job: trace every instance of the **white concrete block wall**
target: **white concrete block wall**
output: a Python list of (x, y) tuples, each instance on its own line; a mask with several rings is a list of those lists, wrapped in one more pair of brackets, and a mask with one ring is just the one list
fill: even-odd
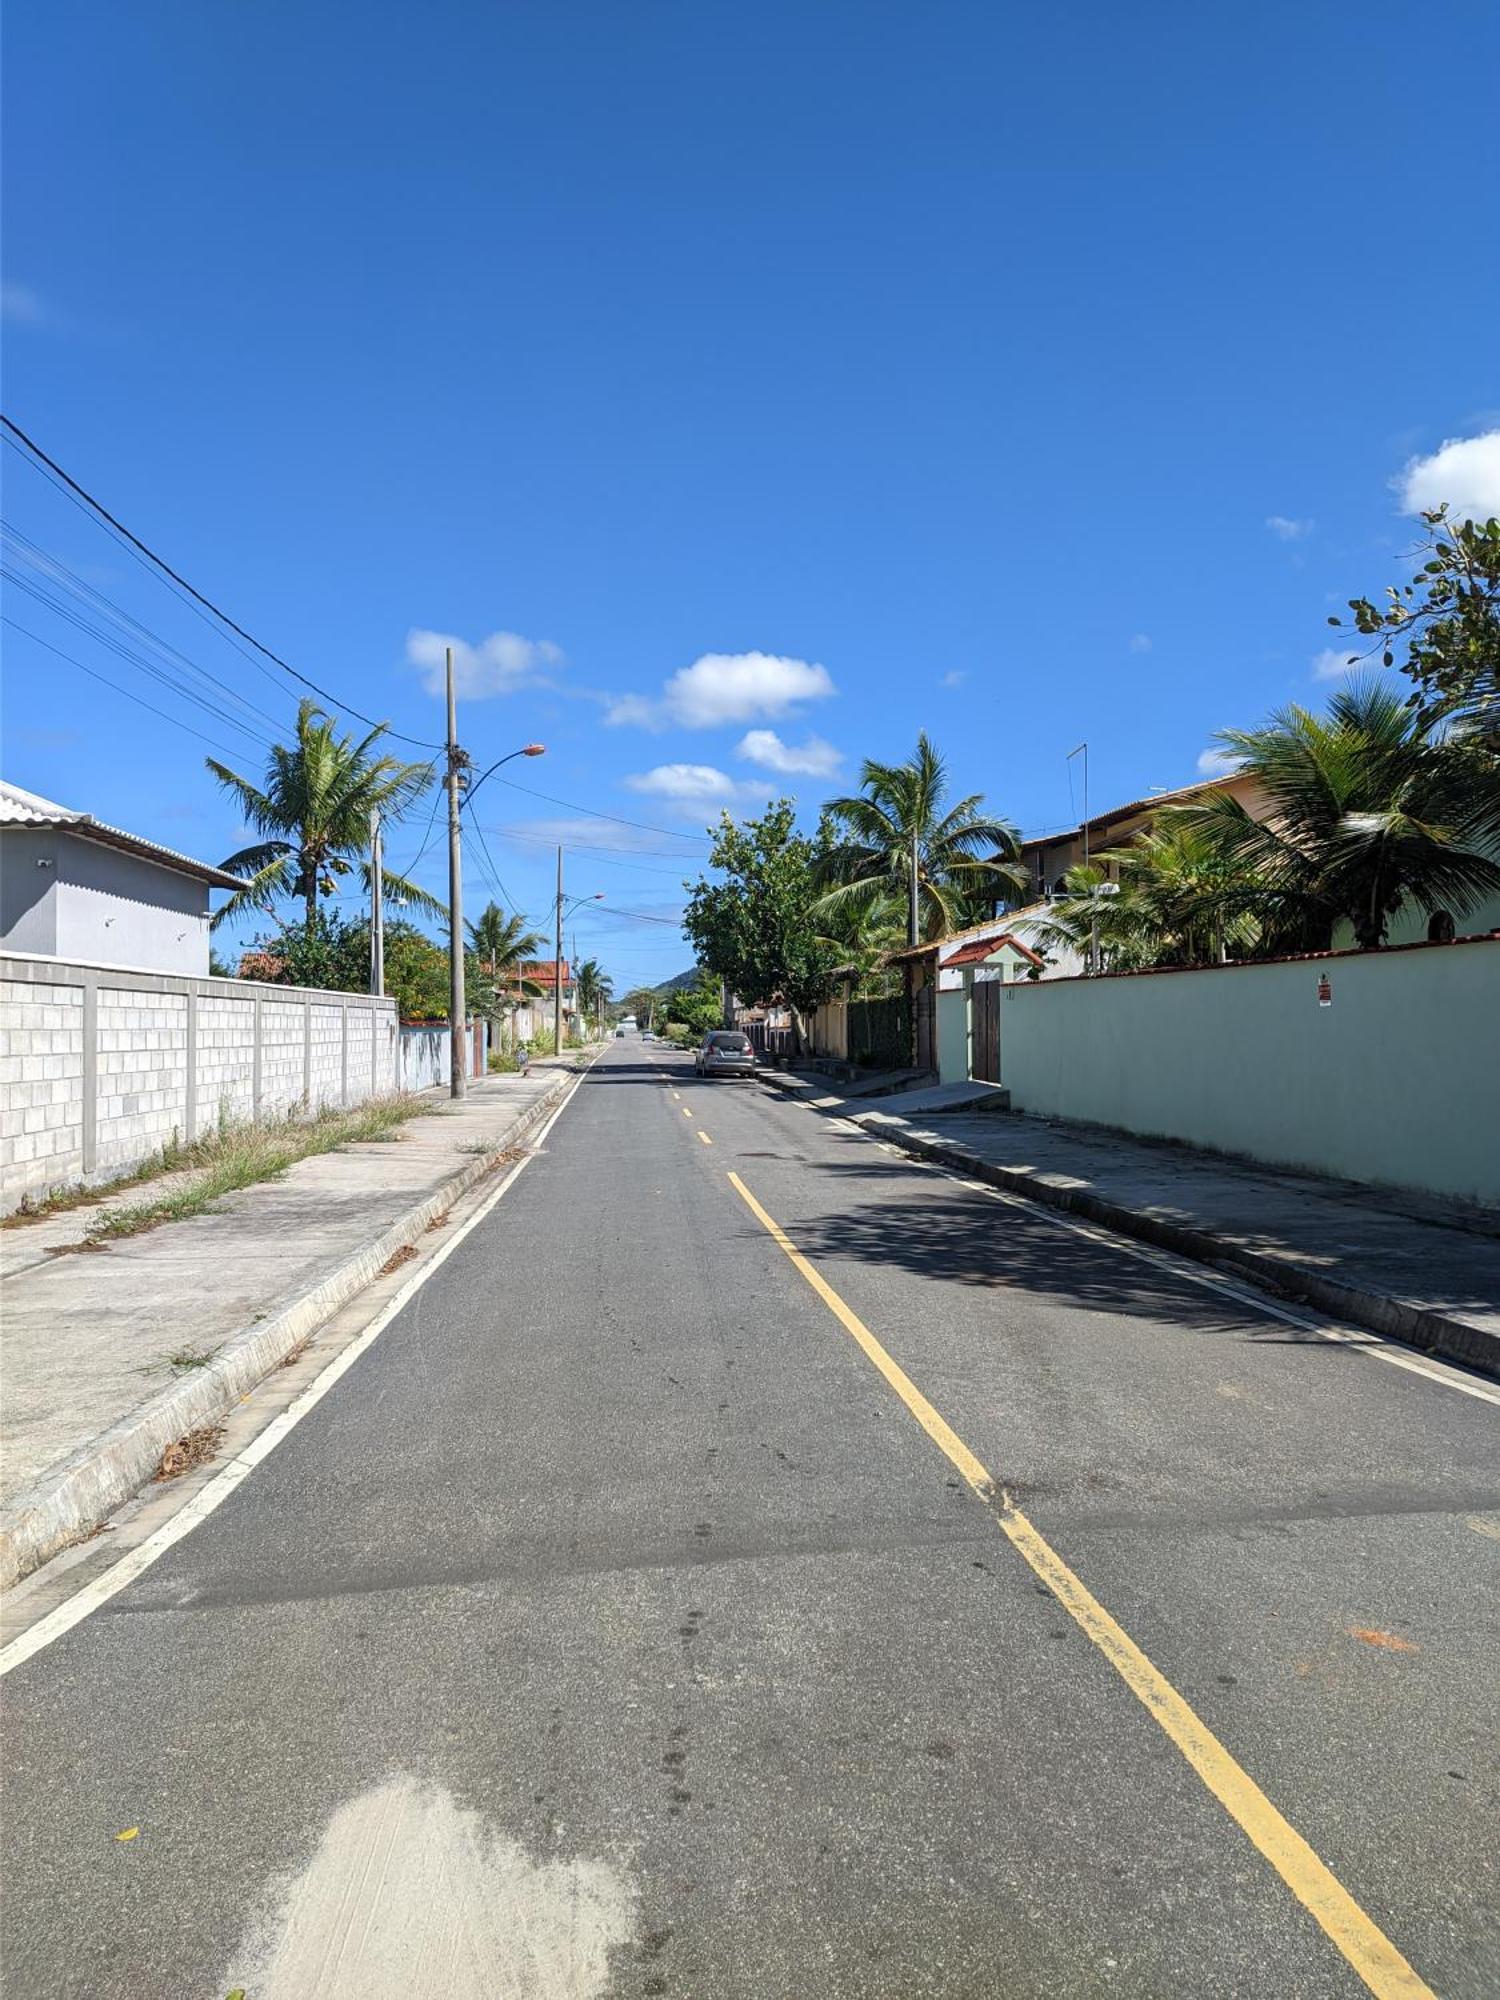
[(243, 997), (199, 997), (197, 1012), (196, 1074), (197, 1135), (201, 1137), (220, 1125), (249, 1122), (254, 1115), (255, 1030), (256, 1001), (252, 992)]
[(311, 1008), (310, 1109), (338, 1108), (343, 1102), (343, 1006), (314, 1003)]
[[(0, 953), (0, 1213), (14, 1209), (25, 1197), (107, 1179), (140, 1164), (173, 1140), (206, 1136), (219, 1124), (303, 1114), (310, 1080), (313, 1107), (345, 1101), (344, 996), (222, 979), (199, 979), (78, 964), (38, 954)], [(347, 1102), (354, 1104), (398, 1090), (398, 1024), (394, 1002), (349, 995)]]
[(376, 1016), (369, 1006), (350, 1006), (348, 1013), (348, 1078), (350, 1103), (356, 1102), (370, 1092), (372, 1081), (378, 1074), (376, 1063), (377, 1053)]
[(20, 1190), (76, 1179), (82, 1168), (83, 1040), (83, 994), (82, 987), (0, 980), (0, 1163), (0, 1175), (7, 1191), (14, 1182)]
[(300, 1001), (263, 1001), (260, 1116), (265, 1119), (288, 1115), (302, 1108), (304, 1093), (305, 1008)]
[(97, 1002), (97, 1116), (99, 1139), (96, 1165), (102, 1174), (120, 1170), (187, 1135), (187, 997), (180, 993), (155, 994), (100, 985)]

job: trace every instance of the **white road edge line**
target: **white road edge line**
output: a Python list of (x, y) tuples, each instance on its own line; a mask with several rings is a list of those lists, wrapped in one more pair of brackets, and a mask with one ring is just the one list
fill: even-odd
[(1152, 1265), (1176, 1277), (1221, 1294), (1257, 1312), (1393, 1365), (1443, 1387), (1500, 1407), (1500, 1388), (1474, 1380), (1436, 1359), (1429, 1360), (1373, 1331), (1342, 1328), (1280, 1305), (1267, 1296), (1194, 1267), (1185, 1259), (1135, 1242), (1104, 1227), (1051, 1210), (1043, 1204), (971, 1179), (939, 1162), (908, 1154), (900, 1146), (878, 1137), (852, 1121), (840, 1118), (829, 1121), (876, 1143), (882, 1150), (971, 1191), (1036, 1217), (1064, 1231), (1081, 1236), (1101, 1246)]
[[(333, 1387), (508, 1191), (533, 1158), (530, 1153), (511, 1168), (497, 1187), (439, 1248), (422, 1270), (402, 1285), (371, 1322), (266, 1428), (171, 1518), (105, 1572), (88, 1583), (0, 1650), (0, 1679), (33, 1657), (105, 1604), (214, 1513)], [(529, 1144), (539, 1149), (586, 1077), (587, 1071), (579, 1075)]]

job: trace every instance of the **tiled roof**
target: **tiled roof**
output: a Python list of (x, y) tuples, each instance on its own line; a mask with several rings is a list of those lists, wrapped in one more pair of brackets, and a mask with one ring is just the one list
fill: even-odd
[(1038, 966), (1044, 962), (1036, 952), (1010, 934), (1002, 934), (992, 938), (980, 939), (962, 945), (956, 953), (941, 962), (944, 970), (985, 962), (1002, 948), (1009, 947)]
[[(527, 962), (519, 968), (521, 977), (539, 985), (556, 985), (558, 960)], [(562, 959), (561, 964), (562, 983), (567, 986), (572, 980), (572, 971), (568, 959)]]
[[(1241, 773), (1231, 769), (1220, 776), (1196, 781), (1187, 785), (1150, 794), (1146, 797), (1091, 815), (1087, 823), (1090, 830), (1106, 828), (1121, 819), (1152, 811), (1164, 806), (1179, 804), (1232, 786)], [(1061, 827), (1023, 839), (1020, 844), (1023, 853), (1050, 846), (1079, 836), (1084, 828), (1081, 820), (1077, 825)]]
[(74, 811), (0, 779), (0, 827), (56, 827), (83, 838), (135, 855), (216, 886), (232, 889), (243, 888), (243, 881), (228, 872), (96, 820), (91, 814)]

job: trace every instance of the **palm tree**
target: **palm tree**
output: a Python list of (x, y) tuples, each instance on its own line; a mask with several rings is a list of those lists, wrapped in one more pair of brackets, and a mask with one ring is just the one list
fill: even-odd
[[(259, 787), (211, 757), (204, 761), (217, 780), (236, 800), (246, 821), (265, 837), (229, 857), (222, 866), (244, 878), (244, 885), (213, 918), (214, 927), (252, 907), (268, 911), (277, 896), (302, 898), (309, 935), (315, 929), (319, 895), (332, 895), (337, 880), (350, 874), (357, 860), (366, 889), (370, 884), (370, 814), (377, 809), (386, 820), (398, 820), (430, 784), (433, 765), (406, 764), (387, 754), (371, 755), (386, 727), (379, 725), (357, 743), (336, 733), (334, 721), (307, 698), (299, 704), (294, 744), (273, 746)], [(382, 891), (393, 904), (418, 906), (440, 915), (447, 907), (404, 877), (382, 869)]]
[(596, 1018), (611, 996), (613, 983), (595, 958), (590, 958), (579, 964), (576, 973), (576, 990), (578, 1010), (585, 1020)]
[(476, 919), (466, 925), (472, 966), (469, 983), (474, 1005), (500, 1028), (503, 1009), (516, 1007), (523, 998), (539, 996), (544, 990), (539, 983), (524, 976), (523, 965), (544, 950), (547, 941), (540, 933), (526, 928), (526, 919), (519, 911), (508, 916), (492, 899)]
[(525, 916), (518, 912), (507, 916), (497, 903), (490, 901), (475, 921), (467, 925), (471, 947), (485, 970), (497, 980), (519, 985), (525, 991), (540, 992), (541, 988), (533, 982), (508, 978), (525, 962), (534, 958), (545, 948), (546, 940), (539, 932), (527, 929)]
[(1046, 916), (1026, 920), (1026, 938), (1042, 946), (1064, 947), (1079, 956), (1088, 971), (1117, 971), (1137, 969), (1157, 963), (1157, 946), (1136, 896), (1111, 879), (1102, 860), (1073, 866), (1063, 877), (1063, 892), (1049, 903)]
[(1408, 899), (1430, 914), (1442, 908), (1459, 915), (1500, 890), (1500, 789), (1494, 763), (1472, 739), (1446, 737), (1440, 723), (1415, 711), (1382, 683), (1365, 678), (1340, 689), (1322, 718), (1294, 705), (1278, 710), (1258, 729), (1222, 732), (1218, 739), (1270, 803), (1268, 816), (1257, 820), (1228, 794), (1216, 794), (1196, 808), (1179, 808), (1173, 818), (1201, 832), (1259, 880), (1253, 907), (1272, 948), (1327, 948), (1337, 920), (1348, 920), (1360, 949), (1379, 948), (1394, 914)]
[(947, 807), (947, 773), (942, 759), (923, 731), (912, 759), (899, 765), (865, 759), (860, 771), (860, 793), (830, 800), (825, 807), (831, 838), (815, 868), (823, 892), (816, 907), (831, 923), (844, 914), (886, 905), (897, 910), (910, 909), (914, 867), (919, 936), (927, 940), (945, 935), (982, 899), (986, 904), (1024, 894), (1027, 886), (1016, 829), (1004, 820), (984, 815), (982, 795), (973, 794)]

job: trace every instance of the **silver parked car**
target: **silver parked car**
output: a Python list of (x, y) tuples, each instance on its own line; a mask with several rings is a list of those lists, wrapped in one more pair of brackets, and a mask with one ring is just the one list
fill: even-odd
[(695, 1057), (695, 1072), (699, 1077), (744, 1075), (753, 1074), (756, 1066), (755, 1052), (747, 1036), (738, 1030), (712, 1030), (707, 1033)]

